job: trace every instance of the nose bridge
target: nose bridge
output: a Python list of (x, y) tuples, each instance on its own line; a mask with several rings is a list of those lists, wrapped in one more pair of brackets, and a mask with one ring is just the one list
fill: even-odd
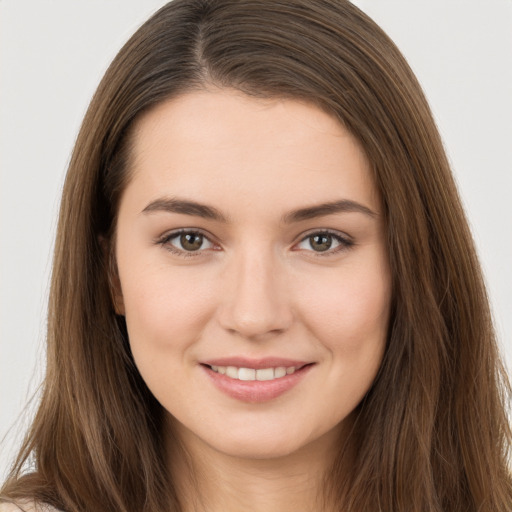
[(291, 322), (292, 317), (289, 299), (284, 286), (284, 278), (279, 260), (270, 248), (263, 250), (259, 247), (250, 246), (233, 255), (227, 269), (226, 282), (230, 284), (226, 287), (222, 316), (222, 325), (228, 330), (247, 338), (256, 338), (286, 330)]

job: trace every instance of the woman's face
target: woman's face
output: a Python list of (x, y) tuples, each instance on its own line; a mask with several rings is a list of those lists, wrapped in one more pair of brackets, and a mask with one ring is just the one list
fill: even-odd
[(132, 176), (121, 199), (116, 236), (116, 253), (120, 284), (116, 306), (126, 319), (133, 359), (150, 390), (168, 413), (179, 436), (186, 443), (242, 457), (263, 458), (291, 454), (324, 439), (331, 444), (372, 384), (383, 358), (390, 306), (390, 278), (381, 205), (365, 155), (353, 137), (336, 120), (316, 107), (293, 100), (257, 100), (229, 90), (192, 92), (163, 103), (144, 115), (136, 126), (131, 163)]

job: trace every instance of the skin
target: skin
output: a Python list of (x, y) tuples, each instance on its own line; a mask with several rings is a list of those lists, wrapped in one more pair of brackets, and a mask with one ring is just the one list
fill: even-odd
[[(196, 479), (193, 485), (168, 440), (170, 474), (184, 498), (185, 510), (200, 509), (200, 495), (210, 510), (315, 510), (322, 477), (353, 424), (353, 412), (371, 386), (382, 360), (388, 325), (391, 289), (382, 207), (366, 157), (355, 139), (332, 117), (311, 104), (290, 100), (249, 98), (237, 92), (221, 89), (191, 92), (158, 105), (138, 120), (134, 134), (129, 182), (121, 198), (115, 243), (119, 282), (115, 300), (119, 314), (125, 314), (133, 357), (145, 382), (167, 412), (168, 426), (192, 460)], [(210, 359), (233, 356), (290, 358), (312, 363), (311, 368), (294, 387), (274, 399), (258, 403), (234, 399), (214, 386), (201, 363)], [(342, 211), (284, 223), (283, 218), (291, 211), (339, 200), (351, 200), (372, 212)], [(214, 207), (225, 217), (224, 221), (162, 209), (163, 199), (181, 198)], [(184, 228), (204, 234), (198, 251), (186, 251), (175, 231)], [(331, 249), (320, 252), (311, 235), (332, 232)]]

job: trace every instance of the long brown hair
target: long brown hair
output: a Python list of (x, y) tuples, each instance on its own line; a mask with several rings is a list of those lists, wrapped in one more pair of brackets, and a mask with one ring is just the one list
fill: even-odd
[[(90, 105), (77, 140), (64, 187), (55, 251), (49, 310), (47, 371), (40, 407), (1, 496), (8, 499), (31, 498), (70, 511), (180, 511), (178, 496), (168, 483), (161, 447), (162, 409), (143, 383), (130, 354), (123, 318), (115, 316), (109, 290), (109, 259), (104, 250), (113, 232), (119, 198), (129, 178), (126, 169), (130, 151), (130, 130), (141, 113), (175, 95), (211, 84), (262, 97), (295, 98), (312, 102), (337, 118), (359, 140), (368, 157), (385, 206), (393, 287), (392, 310), (386, 352), (378, 377), (359, 408), (357, 423), (357, 452), (350, 481), (341, 480), (341, 461), (331, 471), (326, 491), (343, 511), (409, 512), (414, 511), (512, 511), (512, 485), (508, 465), (511, 434), (506, 414), (509, 394), (508, 382), (499, 358), (484, 284), (468, 227), (437, 129), (419, 84), (399, 51), (378, 26), (346, 0), (175, 0), (161, 9), (134, 34), (109, 67)], [(34, 466), (26, 472), (26, 465), (33, 457)]]

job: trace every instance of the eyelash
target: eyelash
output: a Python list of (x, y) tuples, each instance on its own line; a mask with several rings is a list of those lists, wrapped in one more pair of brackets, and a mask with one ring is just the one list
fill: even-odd
[(179, 229), (181, 230), (174, 231), (165, 235), (156, 241), (156, 243), (163, 246), (164, 248), (172, 253), (185, 258), (201, 256), (204, 250), (190, 251), (183, 250), (176, 247), (169, 242), (174, 239), (179, 237), (184, 234), (197, 235), (201, 236), (205, 239), (212, 244), (214, 243), (210, 239), (206, 234), (199, 230), (193, 229)]
[(326, 235), (333, 238), (339, 245), (333, 249), (330, 248), (324, 251), (307, 251), (312, 253), (316, 257), (329, 257), (352, 248), (356, 244), (353, 240), (346, 235), (342, 235), (342, 234), (336, 231), (327, 229), (321, 230), (312, 231), (303, 235), (300, 241), (296, 245), (313, 238), (315, 236), (324, 236)]
[[(304, 235), (296, 245), (298, 245), (316, 236), (321, 236), (326, 235), (333, 238), (339, 245), (333, 249), (328, 249), (324, 251), (309, 251), (316, 257), (327, 257), (349, 249), (355, 245), (354, 241), (347, 236), (343, 236), (338, 232), (326, 229), (309, 232)], [(197, 235), (201, 236), (211, 244), (214, 244), (206, 234), (199, 230), (191, 229), (181, 229), (167, 234), (156, 240), (156, 243), (162, 246), (172, 253), (185, 258), (201, 256), (206, 249), (194, 251), (188, 251), (175, 247), (170, 241), (184, 234)]]

